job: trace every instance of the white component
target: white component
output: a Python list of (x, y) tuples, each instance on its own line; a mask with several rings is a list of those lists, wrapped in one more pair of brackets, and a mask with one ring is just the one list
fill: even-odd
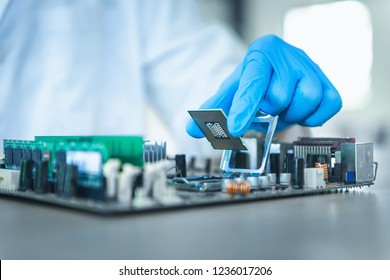
[(335, 163), (341, 163), (341, 151), (335, 151)]
[(285, 186), (289, 186), (291, 182), (291, 173), (280, 173), (280, 184)]
[(259, 186), (259, 181), (258, 177), (254, 176), (250, 176), (252, 177), (247, 177), (247, 180), (250, 185), (252, 190), (257, 190)]
[(121, 163), (120, 160), (116, 159), (110, 159), (104, 164), (103, 169), (103, 173), (106, 179), (106, 183), (107, 189), (106, 188), (107, 197), (110, 198), (115, 198), (117, 194), (117, 189), (118, 171), (120, 167)]
[(165, 160), (150, 164), (145, 164), (144, 169), (144, 193), (146, 197), (151, 193), (154, 200), (157, 200), (164, 204), (172, 204), (178, 202), (178, 199), (174, 194), (168, 187), (166, 184), (166, 173), (171, 165), (170, 161)]
[(276, 174), (274, 173), (268, 173), (268, 176), (270, 181), (270, 185), (272, 186), (276, 185)]
[(152, 206), (156, 205), (156, 202), (151, 199), (152, 198), (147, 197), (145, 192), (143, 189), (137, 188), (135, 191), (135, 195), (132, 205), (135, 208), (139, 208), (139, 209), (152, 207)]
[(172, 164), (168, 161), (164, 160), (166, 161), (160, 161), (155, 164), (155, 168), (156, 168), (154, 176), (153, 189), (153, 196), (156, 200), (166, 195), (167, 193), (166, 177), (166, 173), (168, 169)]
[(129, 205), (131, 204), (131, 195), (134, 184), (135, 179), (137, 175), (139, 175), (142, 171), (140, 167), (137, 167), (130, 164), (124, 164), (122, 168), (124, 170), (120, 173), (119, 177), (118, 192), (118, 201), (121, 203)]
[(269, 188), (270, 186), (270, 177), (267, 175), (262, 175), (258, 177), (259, 184), (259, 188)]
[(281, 150), (281, 146), (280, 143), (272, 143), (270, 149), (270, 154), (279, 154)]
[(1, 169), (0, 170), (0, 190), (9, 191), (17, 191), (17, 190), (19, 186), (20, 175), (20, 171), (19, 170)]
[(324, 169), (322, 168), (305, 168), (304, 171), (304, 176), (305, 188), (312, 189), (325, 188), (326, 184), (324, 180)]

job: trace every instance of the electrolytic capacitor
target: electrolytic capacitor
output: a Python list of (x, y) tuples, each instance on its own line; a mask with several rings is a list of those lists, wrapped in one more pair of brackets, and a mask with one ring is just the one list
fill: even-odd
[(284, 186), (289, 186), (291, 181), (291, 174), (289, 173), (281, 173), (280, 176), (280, 184)]
[(186, 166), (186, 156), (183, 154), (177, 154), (179, 155), (175, 155), (176, 174), (177, 177), (185, 177), (187, 176), (186, 171), (187, 173)]
[(35, 184), (35, 192), (38, 193), (45, 193), (49, 191), (49, 184), (48, 180), (49, 168), (49, 162), (45, 160), (38, 163), (37, 172), (37, 176)]
[(267, 174), (269, 178), (269, 181), (271, 186), (275, 186), (277, 182), (277, 178), (275, 173), (270, 173), (268, 174)]
[(66, 164), (62, 163), (57, 163), (55, 167), (55, 191), (58, 195), (62, 196), (64, 192), (64, 188), (66, 169)]
[(205, 170), (205, 174), (210, 174), (211, 172), (211, 165), (212, 163), (210, 158), (208, 158), (206, 159)]
[(68, 165), (66, 165), (66, 172), (65, 176), (63, 193), (65, 197), (70, 197), (74, 196), (77, 186), (78, 171), (78, 167), (76, 165), (70, 164)]
[(283, 173), (292, 173), (293, 167), (293, 161), (294, 155), (291, 153), (286, 153), (284, 158), (283, 167)]
[(270, 189), (270, 179), (268, 175), (262, 175), (258, 177), (259, 187), (260, 190), (265, 190)]
[(276, 153), (271, 153), (269, 156), (270, 169), (270, 173), (271, 173), (275, 174), (276, 178), (276, 184), (279, 184), (280, 182), (280, 154)]
[(304, 159), (302, 158), (297, 158), (295, 157), (293, 163), (294, 161), (293, 168), (293, 178), (292, 187), (295, 189), (303, 189), (304, 183)]
[(254, 176), (250, 176), (252, 177), (247, 177), (247, 180), (250, 185), (252, 190), (254, 190), (258, 189), (259, 185), (258, 177)]
[(23, 159), (21, 163), (19, 190), (20, 191), (25, 191), (33, 188), (33, 161), (31, 160), (27, 160)]
[(35, 192), (38, 193), (45, 193), (49, 191), (48, 174), (48, 169), (49, 162), (47, 161), (42, 161), (37, 164), (37, 173), (35, 187)]

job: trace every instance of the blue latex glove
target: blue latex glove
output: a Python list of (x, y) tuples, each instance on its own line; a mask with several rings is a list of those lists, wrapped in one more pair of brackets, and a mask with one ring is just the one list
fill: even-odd
[[(342, 108), (342, 101), (338, 92), (321, 70), (302, 50), (288, 44), (275, 35), (268, 35), (258, 39), (251, 44), (244, 59), (231, 75), (223, 82), (217, 93), (202, 105), (200, 109), (221, 108), (228, 115), (228, 130), (234, 136), (242, 136), (249, 128), (253, 118), (259, 109), (266, 114), (279, 115), (278, 132), (293, 124), (299, 124), (305, 126), (320, 126), (337, 113)], [(205, 136), (192, 119), (187, 125), (187, 132), (192, 136), (198, 138)]]

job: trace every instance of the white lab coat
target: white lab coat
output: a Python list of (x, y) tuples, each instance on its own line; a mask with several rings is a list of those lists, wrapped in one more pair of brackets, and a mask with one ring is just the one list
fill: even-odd
[(153, 107), (161, 120), (169, 129), (177, 146), (176, 152), (191, 153), (193, 145), (200, 142), (190, 138), (185, 131), (185, 125), (188, 118), (187, 110), (196, 108), (217, 90), (218, 86), (240, 61), (244, 52), (244, 45), (226, 28), (204, 22), (195, 3), (190, 0), (81, 0), (0, 0), (0, 142), (4, 139), (31, 139), (36, 135), (108, 135), (139, 134), (143, 135), (158, 128), (146, 129), (145, 114), (147, 103)]

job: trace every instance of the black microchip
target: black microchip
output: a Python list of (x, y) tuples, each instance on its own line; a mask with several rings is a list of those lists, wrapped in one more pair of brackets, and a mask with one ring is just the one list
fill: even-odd
[(228, 131), (227, 124), (227, 117), (221, 109), (205, 109), (201, 110), (194, 110), (188, 111), (191, 116), (200, 129), (211, 144), (214, 149), (235, 150), (247, 150), (246, 146), (242, 141), (240, 137), (235, 137), (231, 135)]
[(12, 165), (13, 161), (13, 149), (11, 148), (5, 148), (5, 164), (8, 165)]
[(22, 151), (22, 159), (26, 160), (30, 160), (31, 158), (31, 149), (23, 148)]
[(57, 151), (56, 154), (56, 162), (57, 164), (62, 163), (66, 163), (66, 151)]
[(22, 152), (21, 148), (14, 148), (12, 154), (12, 164), (16, 166), (20, 167), (21, 163)]
[(36, 163), (37, 163), (41, 162), (42, 158), (42, 151), (38, 149), (34, 149), (36, 150), (32, 150), (32, 160)]

